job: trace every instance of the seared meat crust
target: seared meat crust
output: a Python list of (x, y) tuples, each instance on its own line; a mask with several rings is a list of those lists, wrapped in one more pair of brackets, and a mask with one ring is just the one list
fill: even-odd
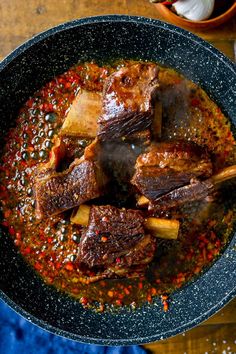
[(113, 73), (105, 82), (103, 94), (103, 102), (102, 113), (98, 120), (98, 137), (102, 140), (115, 139), (123, 136), (130, 135), (138, 131), (143, 130), (150, 126), (152, 122), (154, 110), (153, 109), (153, 100), (158, 88), (158, 66), (154, 64), (148, 64), (141, 63), (122, 68), (116, 72)]
[[(119, 265), (126, 264), (126, 266), (130, 266), (145, 263), (145, 259), (151, 260), (155, 251), (150, 245), (152, 241), (150, 236), (145, 234), (143, 226), (144, 222), (144, 219), (140, 211), (129, 209), (118, 209), (112, 206), (108, 205), (106, 206), (91, 206), (89, 225), (83, 232), (80, 244), (80, 262), (91, 268), (91, 267), (98, 266), (108, 267), (114, 265), (119, 267)], [(148, 249), (150, 253), (146, 253)]]
[(189, 184), (190, 180), (197, 177), (206, 178), (212, 175), (212, 163), (205, 149), (193, 143), (181, 141), (169, 141), (151, 145), (148, 152), (140, 155), (137, 159), (135, 167), (136, 170), (131, 182), (144, 196), (153, 201), (165, 194), (176, 188)]

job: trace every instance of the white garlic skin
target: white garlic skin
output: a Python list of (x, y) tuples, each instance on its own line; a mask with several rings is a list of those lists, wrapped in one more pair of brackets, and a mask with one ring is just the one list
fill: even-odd
[(208, 19), (211, 15), (213, 11), (215, 3), (215, 0), (179, 0), (172, 5), (175, 9), (178, 15), (180, 15), (190, 20), (195, 21), (199, 21)]

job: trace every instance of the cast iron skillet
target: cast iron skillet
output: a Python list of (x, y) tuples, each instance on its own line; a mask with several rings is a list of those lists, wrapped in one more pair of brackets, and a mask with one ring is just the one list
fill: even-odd
[[(233, 63), (211, 46), (194, 35), (174, 26), (150, 19), (115, 15), (89, 18), (66, 23), (40, 34), (18, 48), (0, 64), (0, 74), (1, 90), (0, 107), (1, 133), (5, 134), (9, 127), (13, 125), (17, 110), (27, 98), (48, 81), (80, 60), (116, 58), (137, 58), (157, 61), (178, 70), (205, 89), (230, 119), (235, 129), (236, 121), (236, 69)], [(152, 305), (146, 305), (135, 311), (121, 310), (115, 314), (107, 313), (99, 314), (83, 309), (81, 305), (73, 299), (44, 284), (16, 252), (8, 235), (2, 230), (0, 241), (0, 295), (11, 307), (30, 321), (54, 333), (83, 342), (110, 345), (122, 345), (151, 342), (172, 336), (191, 328), (215, 313), (236, 294), (236, 232), (232, 237), (231, 241), (224, 253), (213, 265), (210, 269), (195, 281), (182, 288), (173, 295), (169, 312), (164, 313), (159, 298)]]

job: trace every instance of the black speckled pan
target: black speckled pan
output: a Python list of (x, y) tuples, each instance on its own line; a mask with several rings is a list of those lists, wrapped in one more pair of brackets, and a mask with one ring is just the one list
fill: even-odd
[[(18, 109), (27, 98), (48, 81), (80, 60), (119, 58), (137, 58), (157, 61), (168, 66), (175, 68), (204, 88), (223, 110), (230, 119), (235, 129), (236, 122), (236, 66), (222, 54), (201, 39), (177, 27), (154, 20), (136, 17), (118, 16), (105, 16), (83, 19), (64, 24), (38, 35), (18, 48), (0, 64), (0, 107), (1, 133), (5, 134), (6, 130), (13, 124)], [(83, 342), (110, 345), (122, 345), (151, 342), (166, 338), (189, 329), (203, 321), (216, 312), (236, 294), (236, 233), (221, 257), (215, 262), (211, 268), (195, 281), (182, 288), (172, 296), (170, 310), (164, 314), (159, 298), (152, 304), (131, 312), (124, 309), (116, 314), (107, 313), (99, 314), (83, 309), (81, 305), (73, 299), (44, 284), (24, 262), (15, 250), (9, 237), (2, 232), (0, 238), (0, 295), (11, 307), (30, 321), (54, 333)]]

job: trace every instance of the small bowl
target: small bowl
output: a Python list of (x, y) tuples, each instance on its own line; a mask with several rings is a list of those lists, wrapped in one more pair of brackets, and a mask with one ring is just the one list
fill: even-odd
[(159, 4), (154, 4), (156, 7), (158, 11), (163, 17), (165, 19), (170, 22), (182, 27), (185, 27), (194, 29), (205, 30), (213, 28), (218, 26), (229, 20), (231, 18), (236, 14), (236, 0), (232, 5), (227, 11), (220, 15), (216, 17), (201, 21), (194, 21), (188, 20), (172, 12), (168, 6), (158, 3)]

